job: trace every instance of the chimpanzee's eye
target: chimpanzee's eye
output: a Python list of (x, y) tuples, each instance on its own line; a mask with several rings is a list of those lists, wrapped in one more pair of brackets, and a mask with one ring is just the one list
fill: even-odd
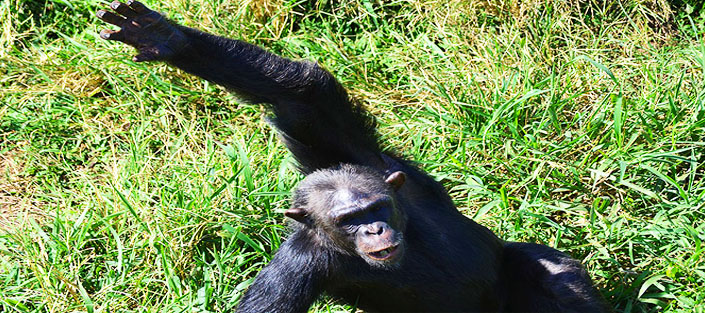
[(349, 224), (353, 217), (352, 215), (347, 215), (342, 217), (337, 220), (337, 225), (344, 225)]

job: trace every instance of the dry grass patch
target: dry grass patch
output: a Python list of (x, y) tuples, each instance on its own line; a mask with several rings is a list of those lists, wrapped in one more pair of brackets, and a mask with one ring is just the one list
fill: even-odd
[(6, 231), (23, 228), (29, 224), (31, 220), (40, 221), (48, 220), (49, 216), (42, 208), (42, 203), (33, 197), (34, 191), (31, 179), (23, 176), (23, 167), (20, 159), (21, 153), (17, 150), (11, 150), (0, 153), (0, 230)]

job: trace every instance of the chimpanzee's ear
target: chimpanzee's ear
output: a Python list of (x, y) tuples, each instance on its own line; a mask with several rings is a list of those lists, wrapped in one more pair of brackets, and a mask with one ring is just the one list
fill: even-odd
[(391, 185), (391, 186), (395, 191), (400, 189), (403, 184), (404, 184), (406, 179), (406, 175), (404, 172), (400, 171), (396, 171), (388, 176), (385, 180), (385, 182)]
[(302, 208), (295, 207), (287, 210), (284, 213), (285, 216), (295, 220), (298, 222), (305, 224), (310, 224), (310, 220), (308, 217), (308, 213)]

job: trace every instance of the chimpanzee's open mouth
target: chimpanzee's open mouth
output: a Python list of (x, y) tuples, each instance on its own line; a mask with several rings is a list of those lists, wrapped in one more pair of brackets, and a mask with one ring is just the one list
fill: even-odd
[(370, 258), (381, 261), (390, 259), (394, 257), (397, 254), (398, 246), (393, 246), (377, 251), (373, 252), (369, 252), (367, 253)]

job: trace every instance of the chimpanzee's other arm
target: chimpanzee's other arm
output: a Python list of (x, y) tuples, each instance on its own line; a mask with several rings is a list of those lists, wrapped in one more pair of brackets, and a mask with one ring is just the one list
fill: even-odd
[(361, 164), (382, 169), (384, 163), (379, 156), (380, 151), (374, 132), (375, 123), (360, 106), (351, 101), (346, 92), (331, 74), (312, 62), (295, 62), (268, 52), (258, 47), (241, 41), (224, 38), (174, 24), (137, 1), (129, 1), (125, 4), (115, 1), (110, 5), (117, 14), (103, 10), (98, 11), (97, 16), (105, 22), (121, 27), (119, 31), (105, 30), (100, 33), (103, 39), (120, 41), (137, 48), (140, 53), (132, 59), (138, 61), (165, 61), (183, 70), (224, 86), (250, 101), (267, 104), (274, 114), (273, 124), (282, 132), (283, 139), (296, 158), (305, 173), (343, 163)]
[(322, 281), (326, 280), (328, 265), (326, 251), (318, 251), (311, 249), (312, 241), (296, 233), (282, 244), (272, 260), (256, 277), (255, 281), (249, 288), (241, 299), (237, 309), (238, 313), (259, 313), (263, 312), (282, 313), (305, 313), (323, 290)]
[(503, 283), (505, 299), (504, 312), (611, 312), (592, 283), (588, 274), (580, 262), (559, 251), (544, 245), (515, 242), (507, 242), (504, 248), (502, 268)]

